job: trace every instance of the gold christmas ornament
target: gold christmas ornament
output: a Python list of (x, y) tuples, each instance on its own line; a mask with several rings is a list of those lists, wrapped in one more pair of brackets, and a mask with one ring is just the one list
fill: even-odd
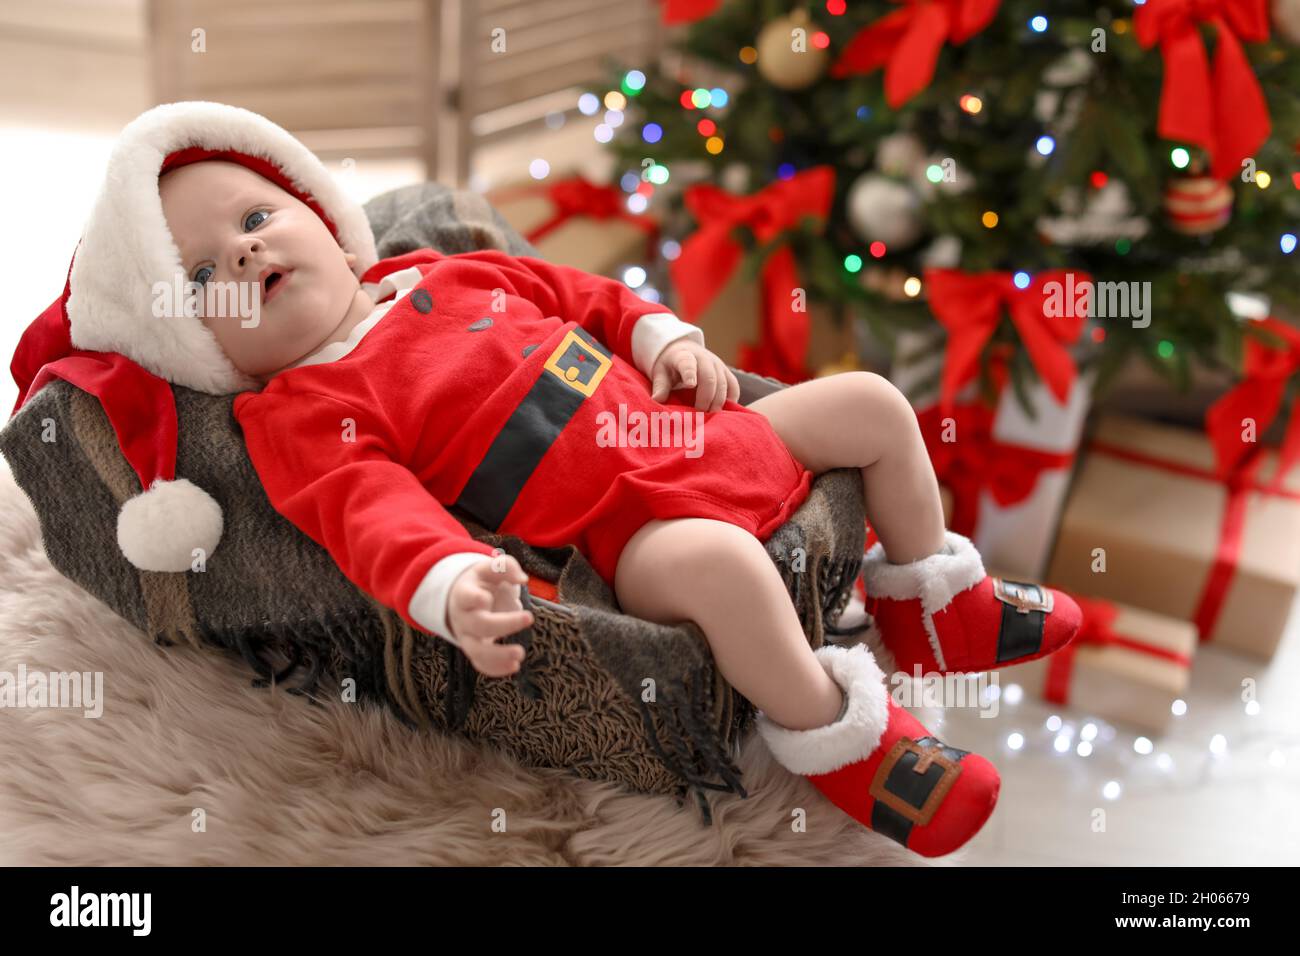
[(812, 85), (825, 73), (829, 62), (828, 52), (813, 45), (812, 38), (815, 28), (804, 11), (796, 10), (788, 16), (772, 21), (761, 30), (756, 42), (758, 55), (757, 70), (762, 77), (774, 86), (787, 90), (800, 90)]

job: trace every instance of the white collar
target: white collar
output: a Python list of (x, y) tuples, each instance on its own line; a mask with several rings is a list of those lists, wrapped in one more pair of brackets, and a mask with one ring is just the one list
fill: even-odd
[(333, 362), (352, 352), (368, 332), (374, 328), (394, 304), (409, 293), (423, 277), (423, 273), (415, 266), (386, 275), (377, 283), (363, 283), (361, 287), (372, 299), (382, 298), (390, 293), (395, 294), (391, 300), (377, 304), (368, 316), (354, 327), (345, 340), (330, 343), (290, 366), (289, 369)]

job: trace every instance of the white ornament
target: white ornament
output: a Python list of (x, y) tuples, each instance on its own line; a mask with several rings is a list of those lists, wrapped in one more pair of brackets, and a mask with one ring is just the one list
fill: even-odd
[(921, 237), (924, 229), (921, 200), (916, 190), (909, 185), (875, 173), (866, 173), (855, 182), (847, 195), (847, 215), (856, 232), (865, 242), (881, 241), (891, 250), (903, 249), (912, 245)]
[(916, 136), (910, 133), (896, 133), (882, 138), (878, 143), (876, 155), (876, 166), (879, 171), (891, 176), (900, 177), (914, 177), (919, 169), (924, 174), (925, 155), (924, 146)]

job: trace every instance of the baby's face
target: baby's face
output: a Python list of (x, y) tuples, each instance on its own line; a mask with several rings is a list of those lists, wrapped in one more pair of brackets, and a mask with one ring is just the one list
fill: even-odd
[[(202, 161), (168, 172), (158, 182), (166, 222), (179, 248), (187, 279), (203, 284), (211, 282), (238, 283), (245, 302), (259, 301), (257, 321), (229, 309), (225, 315), (198, 314), (234, 365), (246, 374), (263, 380), (313, 352), (337, 330), (362, 293), (350, 264), (356, 257), (345, 254), (320, 218), (304, 203), (245, 166), (227, 161)], [(202, 300), (235, 301), (200, 295)]]

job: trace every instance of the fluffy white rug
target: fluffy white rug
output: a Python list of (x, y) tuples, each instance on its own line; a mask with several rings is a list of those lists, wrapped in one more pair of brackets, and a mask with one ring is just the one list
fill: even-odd
[[(0, 462), (0, 672), (103, 672), (103, 713), (97, 720), (73, 709), (0, 709), (0, 865), (500, 865), (909, 865), (929, 862), (864, 829), (824, 799), (809, 783), (777, 766), (754, 733), (746, 740), (740, 764), (750, 797), (712, 795), (715, 825), (706, 829), (693, 802), (680, 809), (672, 799), (639, 795), (556, 771), (524, 768), (508, 755), (451, 738), (409, 730), (388, 714), (339, 702), (317, 708), (286, 692), (251, 688), (249, 670), (233, 655), (184, 647), (161, 648), (53, 569), (42, 550), (37, 517), (7, 468)], [(793, 809), (806, 808), (806, 833), (792, 830)]]

